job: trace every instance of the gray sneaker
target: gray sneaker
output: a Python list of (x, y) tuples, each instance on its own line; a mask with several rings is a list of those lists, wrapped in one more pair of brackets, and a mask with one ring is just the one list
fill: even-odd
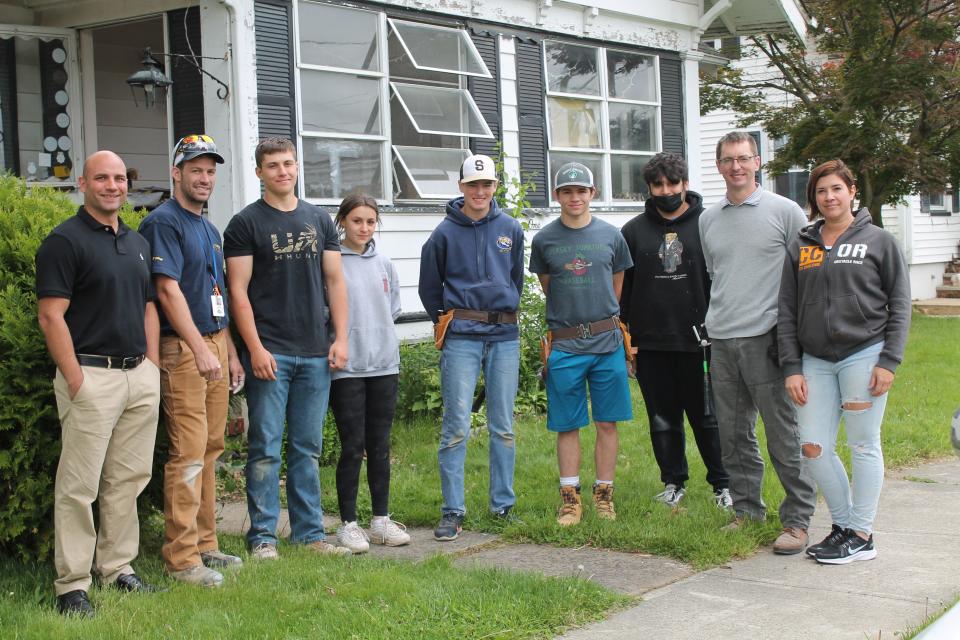
[(352, 551), (346, 547), (336, 546), (329, 543), (324, 540), (317, 540), (305, 545), (307, 548), (321, 555), (344, 556), (352, 555)]
[(190, 568), (169, 573), (173, 578), (179, 581), (189, 584), (206, 587), (219, 587), (223, 581), (223, 575), (220, 573), (201, 564)]
[(201, 552), (200, 554), (203, 565), (209, 568), (218, 569), (226, 568), (236, 566), (240, 566), (244, 563), (241, 558), (233, 555), (226, 554), (218, 550), (211, 550), (213, 551)]
[(733, 507), (733, 502), (728, 488), (723, 488), (715, 491), (714, 496), (715, 503), (717, 508), (723, 511), (732, 511)]
[(685, 494), (685, 489), (676, 485), (671, 483), (667, 483), (664, 490), (655, 496), (655, 500), (656, 500), (672, 508), (676, 507)]
[(254, 560), (279, 560), (279, 555), (276, 545), (269, 543), (260, 543), (253, 548), (251, 555)]

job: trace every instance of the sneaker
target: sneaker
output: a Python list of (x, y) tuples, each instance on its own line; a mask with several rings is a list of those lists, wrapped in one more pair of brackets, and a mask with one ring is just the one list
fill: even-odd
[(773, 547), (773, 553), (780, 555), (791, 555), (799, 553), (807, 546), (808, 538), (806, 529), (795, 527), (784, 527), (780, 535), (775, 541)]
[(829, 546), (835, 546), (842, 542), (845, 537), (845, 532), (843, 528), (835, 524), (832, 524), (831, 532), (819, 543), (807, 547), (805, 552), (809, 557), (814, 558), (819, 551)]
[(723, 488), (715, 491), (714, 496), (715, 503), (717, 508), (724, 511), (729, 511), (733, 509), (733, 502), (728, 488)]
[(366, 534), (358, 525), (356, 521), (350, 521), (342, 524), (338, 529), (336, 535), (338, 544), (344, 548), (355, 554), (366, 553), (369, 549), (369, 542)]
[(659, 501), (672, 508), (676, 507), (685, 494), (685, 489), (672, 483), (667, 483), (664, 490), (655, 496), (655, 500)]
[(182, 582), (193, 585), (207, 587), (216, 587), (220, 586), (224, 578), (222, 574), (215, 570), (201, 564), (190, 568), (178, 571), (170, 572), (171, 577)]
[(439, 523), (434, 532), (434, 539), (440, 541), (451, 541), (456, 539), (462, 530), (463, 515), (456, 513), (444, 513)]
[(353, 553), (349, 548), (345, 547), (332, 545), (324, 540), (317, 540), (305, 545), (307, 548), (321, 555), (342, 556), (349, 556)]
[(613, 499), (614, 486), (609, 483), (599, 483), (594, 485), (593, 492), (596, 513), (598, 518), (608, 520), (616, 520), (616, 514)]
[(512, 507), (507, 507), (501, 510), (493, 512), (494, 517), (504, 526), (513, 525), (525, 525), (526, 523), (512, 512)]
[(57, 596), (57, 609), (60, 614), (67, 616), (79, 616), (89, 618), (94, 617), (94, 610), (88, 598), (87, 592), (83, 590), (74, 590), (61, 595)]
[(817, 562), (827, 564), (847, 564), (857, 561), (873, 560), (877, 554), (873, 541), (872, 534), (868, 540), (864, 540), (849, 528), (844, 530), (844, 539), (837, 545), (824, 547), (814, 556)]
[(736, 515), (732, 521), (722, 527), (721, 526), (721, 531), (725, 531), (732, 532), (737, 531), (745, 527), (750, 522), (749, 518), (743, 515)]
[(561, 486), (560, 491), (562, 503), (558, 512), (557, 522), (562, 527), (572, 526), (577, 524), (581, 521), (582, 515), (582, 508), (580, 490), (580, 486)]
[(275, 544), (265, 542), (257, 545), (253, 548), (251, 556), (255, 560), (275, 560), (279, 559), (277, 547)]
[(393, 547), (406, 545), (410, 542), (411, 538), (407, 532), (405, 525), (392, 520), (389, 516), (381, 518), (373, 518), (371, 521), (369, 537), (370, 542)]
[(210, 550), (212, 551), (201, 552), (200, 554), (203, 565), (209, 568), (218, 569), (227, 568), (233, 566), (240, 566), (244, 563), (240, 557), (226, 554), (218, 550)]

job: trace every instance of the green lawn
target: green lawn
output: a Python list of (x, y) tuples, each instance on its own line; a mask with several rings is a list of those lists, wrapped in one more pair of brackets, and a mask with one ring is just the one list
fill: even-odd
[[(681, 509), (672, 512), (651, 499), (662, 488), (649, 440), (646, 416), (639, 393), (634, 385), (634, 420), (620, 428), (620, 453), (616, 482), (617, 522), (598, 521), (593, 515), (587, 488), (593, 483), (593, 429), (583, 430), (584, 462), (581, 474), (587, 506), (583, 524), (563, 531), (555, 525), (554, 515), (558, 504), (555, 436), (546, 433), (543, 418), (521, 418), (517, 423), (516, 511), (526, 525), (512, 525), (503, 530), (497, 521), (487, 514), (487, 433), (469, 442), (466, 474), (468, 515), (465, 524), (468, 529), (501, 532), (507, 539), (575, 546), (586, 545), (628, 551), (641, 551), (673, 556), (701, 569), (723, 563), (732, 558), (748, 555), (774, 538), (780, 529), (776, 517), (737, 534), (718, 531), (729, 518), (714, 507), (710, 488), (692, 437), (687, 439), (691, 478)], [(946, 455), (951, 451), (947, 425), (959, 399), (950, 393), (960, 357), (960, 319), (915, 316), (904, 363), (899, 369), (888, 403), (882, 438), (888, 468)], [(436, 455), (439, 427), (435, 422), (412, 425), (396, 424), (391, 508), (395, 518), (412, 525), (434, 526), (439, 515), (440, 497)], [(769, 464), (763, 494), (772, 515), (784, 494)], [(324, 508), (336, 511), (333, 468), (323, 469)], [(369, 501), (362, 486), (361, 521), (369, 516)], [(843, 446), (840, 453), (848, 461), (849, 451)]]

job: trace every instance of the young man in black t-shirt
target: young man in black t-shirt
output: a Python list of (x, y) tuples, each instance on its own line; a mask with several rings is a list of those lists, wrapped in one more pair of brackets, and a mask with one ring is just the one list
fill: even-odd
[(324, 554), (350, 554), (350, 550), (326, 543), (321, 510), (319, 471), (323, 424), (327, 409), (331, 369), (341, 368), (347, 363), (348, 307), (337, 232), (328, 213), (297, 198), (294, 191), (299, 170), (292, 141), (282, 138), (266, 138), (256, 149), (257, 173), (263, 184), (264, 196), (235, 215), (224, 234), (231, 313), (246, 348), (241, 357), (245, 370), (250, 422), (248, 460), (246, 468), (247, 496), (251, 525), (246, 538), (255, 559), (277, 559), (277, 525), (279, 514), (279, 473), (284, 422), (287, 427), (287, 492), (292, 541)]
[[(101, 576), (101, 581), (124, 591), (153, 591), (134, 572), (130, 564), (137, 557), (139, 545), (137, 498), (150, 480), (160, 397), (160, 373), (157, 365), (159, 325), (150, 275), (151, 252), (147, 241), (120, 221), (118, 211), (128, 195), (124, 161), (110, 151), (100, 151), (87, 158), (79, 184), (85, 202), (75, 215), (55, 228), (40, 246), (36, 256), (36, 283), (40, 323), (49, 352), (58, 367), (54, 387), (62, 430), (62, 449), (56, 477), (54, 507), (57, 610), (64, 614), (94, 615), (87, 594), (92, 582), (91, 568)], [(95, 530), (92, 505), (97, 500), (99, 509), (99, 531)]]

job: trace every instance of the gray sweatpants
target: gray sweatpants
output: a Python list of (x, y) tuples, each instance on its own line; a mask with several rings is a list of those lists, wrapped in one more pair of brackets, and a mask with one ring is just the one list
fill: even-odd
[(764, 423), (768, 450), (774, 468), (787, 495), (778, 510), (782, 526), (807, 528), (816, 504), (816, 490), (809, 472), (802, 460), (795, 408), (785, 391), (783, 375), (776, 358), (774, 330), (760, 336), (744, 338), (714, 339), (710, 365), (724, 466), (730, 476), (730, 490), (736, 514), (763, 521), (766, 515), (766, 507), (761, 494), (764, 466), (755, 432), (758, 412)]

